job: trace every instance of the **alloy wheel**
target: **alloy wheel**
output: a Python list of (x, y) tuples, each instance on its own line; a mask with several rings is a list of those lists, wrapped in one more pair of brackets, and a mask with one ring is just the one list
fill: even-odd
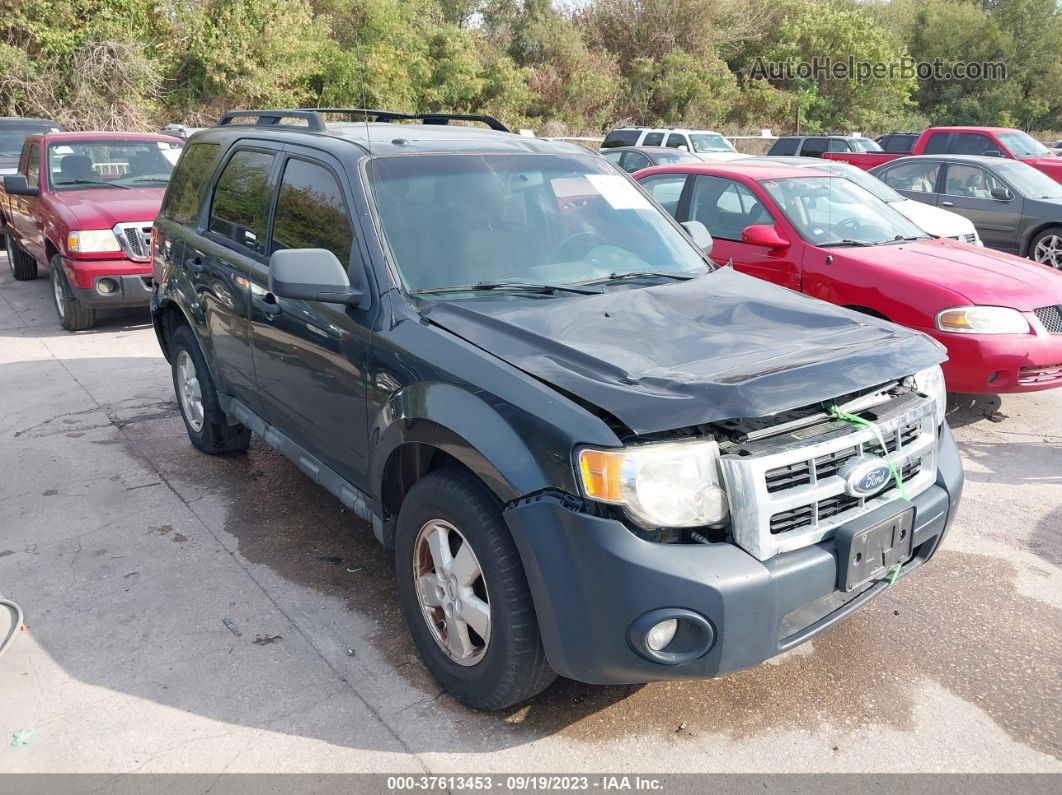
[(472, 666), (481, 661), (489, 645), (491, 633), (491, 608), (481, 565), (467, 539), (455, 526), (441, 519), (427, 521), (421, 528), (414, 543), (413, 576), (422, 614), (435, 641), (451, 660), (463, 666)]
[(52, 277), (53, 297), (58, 314), (61, 319), (65, 318), (66, 312), (66, 305), (64, 289), (58, 271), (53, 268)]
[(1035, 247), (1034, 254), (1035, 261), (1049, 265), (1056, 269), (1062, 270), (1062, 236), (1051, 234), (1045, 236), (1038, 241)]
[(183, 415), (195, 433), (200, 432), (204, 425), (204, 411), (201, 387), (199, 381), (194, 362), (187, 350), (181, 350), (178, 355), (177, 364), (177, 389)]

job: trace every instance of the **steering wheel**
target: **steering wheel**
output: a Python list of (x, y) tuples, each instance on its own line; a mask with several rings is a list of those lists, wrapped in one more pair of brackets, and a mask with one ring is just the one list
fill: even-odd
[(598, 236), (590, 232), (580, 231), (567, 236), (556, 245), (549, 253), (547, 262), (567, 261), (571, 256), (563, 256), (571, 246), (580, 241), (584, 241), (586, 250), (598, 241)]
[(839, 229), (844, 229), (852, 231), (850, 232), (855, 232), (862, 228), (862, 224), (856, 219), (852, 217), (847, 217), (835, 225)]

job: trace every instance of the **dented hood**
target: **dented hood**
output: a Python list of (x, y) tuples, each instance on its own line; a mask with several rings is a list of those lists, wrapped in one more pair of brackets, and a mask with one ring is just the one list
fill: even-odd
[(693, 280), (637, 289), (617, 289), (599, 295), (506, 301), (490, 300), (426, 303), (421, 312), (431, 321), (531, 375), (615, 416), (635, 433), (643, 434), (740, 417), (757, 417), (821, 401), (905, 376), (944, 360), (944, 348), (925, 335), (824, 303), (725, 268)]

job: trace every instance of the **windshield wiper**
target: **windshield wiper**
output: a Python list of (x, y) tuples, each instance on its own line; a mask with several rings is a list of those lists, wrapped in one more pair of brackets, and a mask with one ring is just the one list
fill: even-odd
[(71, 180), (56, 181), (54, 184), (57, 186), (69, 185), (73, 184), (82, 185), (95, 185), (105, 187), (116, 187), (124, 189), (130, 189), (128, 186), (113, 182), (98, 180), (73, 179)]
[(844, 246), (867, 247), (871, 247), (878, 244), (869, 242), (850, 239), (844, 239), (839, 241), (834, 241), (820, 244), (820, 247), (835, 247)]
[(641, 278), (665, 278), (677, 281), (685, 281), (696, 277), (695, 276), (686, 274), (649, 271), (635, 271), (637, 272), (617, 273), (612, 273), (607, 277), (579, 283), (585, 285), (590, 285), (601, 284), (613, 281)]
[(167, 177), (139, 177), (128, 180), (130, 182), (152, 182), (167, 183), (170, 179)]
[(584, 289), (574, 286), (501, 281), (497, 282), (481, 282), (471, 285), (438, 287), (412, 291), (414, 295), (423, 295), (496, 290), (510, 290), (550, 295), (556, 292), (567, 292), (586, 295), (595, 294), (601, 294), (599, 290)]

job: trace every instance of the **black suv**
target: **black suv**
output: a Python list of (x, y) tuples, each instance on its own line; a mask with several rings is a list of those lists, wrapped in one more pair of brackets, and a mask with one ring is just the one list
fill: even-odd
[(486, 116), (490, 131), (447, 123), (462, 117), (354, 110), (237, 111), (189, 139), (171, 181), (154, 232), (154, 323), (192, 444), (208, 454), (243, 451), (254, 431), (371, 524), (379, 541), (394, 548), (398, 590), (412, 636), (427, 666), (453, 695), (476, 708), (503, 708), (543, 690), (557, 673), (590, 683), (627, 683), (712, 676), (752, 666), (805, 640), (853, 611), (934, 554), (955, 511), (963, 480), (957, 450), (945, 420), (940, 346), (925, 336), (711, 264), (704, 254), (711, 242), (701, 225), (680, 226), (623, 173), (578, 146), (517, 136)]

